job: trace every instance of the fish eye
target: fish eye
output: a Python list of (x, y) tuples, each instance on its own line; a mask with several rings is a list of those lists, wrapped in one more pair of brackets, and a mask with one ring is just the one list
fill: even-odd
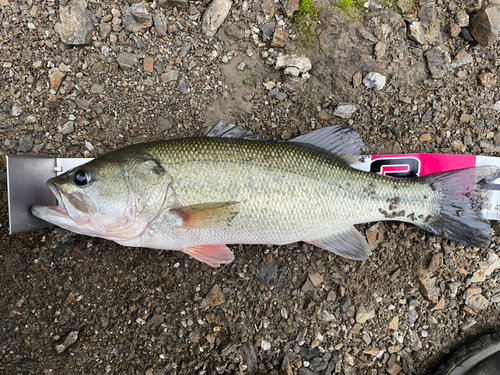
[(73, 175), (73, 181), (75, 185), (80, 186), (85, 186), (89, 184), (91, 180), (91, 175), (90, 171), (82, 169), (78, 169)]

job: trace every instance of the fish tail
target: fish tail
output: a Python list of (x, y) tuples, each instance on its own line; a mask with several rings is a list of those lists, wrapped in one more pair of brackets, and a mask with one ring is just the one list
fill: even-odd
[(500, 168), (493, 166), (480, 166), (480, 167), (457, 170), (433, 174), (418, 178), (428, 183), (433, 190), (437, 190), (441, 193), (440, 212), (436, 217), (428, 217), (420, 227), (439, 236), (459, 242), (472, 247), (487, 248), (491, 242), (492, 232), (489, 221), (482, 216), (481, 209), (492, 193), (487, 190), (492, 181), (500, 177)]

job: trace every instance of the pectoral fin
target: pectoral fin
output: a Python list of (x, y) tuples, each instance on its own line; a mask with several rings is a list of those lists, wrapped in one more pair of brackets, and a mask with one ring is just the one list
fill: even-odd
[(217, 228), (229, 225), (234, 218), (239, 212), (240, 205), (239, 202), (219, 202), (215, 203), (207, 203), (188, 206), (172, 210), (179, 218), (178, 227), (185, 229), (202, 229)]
[(201, 245), (192, 247), (180, 250), (196, 259), (209, 265), (213, 267), (218, 267), (222, 264), (226, 264), (231, 262), (234, 258), (234, 254), (227, 246), (223, 245)]
[(317, 240), (309, 241), (309, 243), (321, 248), (342, 256), (349, 259), (360, 260), (366, 260), (371, 254), (371, 249), (363, 236), (352, 226), (347, 228), (346, 228), (339, 231), (329, 237)]

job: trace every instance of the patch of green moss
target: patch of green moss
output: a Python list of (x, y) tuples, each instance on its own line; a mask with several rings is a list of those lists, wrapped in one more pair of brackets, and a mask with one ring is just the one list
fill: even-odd
[(313, 16), (317, 15), (320, 11), (322, 9), (314, 7), (314, 1), (312, 0), (301, 0), (299, 8), (299, 12), (298, 10), (299, 15), (308, 15)]
[(339, 8), (345, 12), (349, 17), (353, 21), (361, 21), (362, 17), (361, 13), (365, 10), (364, 5), (366, 1), (352, 0), (339, 0), (334, 6)]
[(292, 26), (293, 24), (297, 36), (296, 43), (299, 50), (306, 50), (306, 51), (314, 49), (318, 43), (318, 38), (316, 30), (317, 28), (318, 14), (321, 10), (320, 8), (316, 8), (314, 4), (314, 0), (302, 0), (300, 3), (299, 10), (295, 12), (291, 20)]
[(255, 73), (248, 73), (247, 75), (246, 73), (243, 79), (243, 84), (247, 87), (252, 89), (256, 87), (256, 82), (257, 74)]

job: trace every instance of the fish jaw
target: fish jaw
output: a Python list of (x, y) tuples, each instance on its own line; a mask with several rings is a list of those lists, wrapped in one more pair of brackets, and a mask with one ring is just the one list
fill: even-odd
[(90, 217), (89, 210), (87, 206), (83, 201), (82, 197), (78, 193), (72, 194), (62, 192), (52, 180), (48, 180), (47, 185), (57, 199), (60, 204), (56, 206), (40, 206), (36, 205), (32, 207), (32, 215), (56, 225), (79, 233), (82, 226), (84, 226), (89, 223)]

